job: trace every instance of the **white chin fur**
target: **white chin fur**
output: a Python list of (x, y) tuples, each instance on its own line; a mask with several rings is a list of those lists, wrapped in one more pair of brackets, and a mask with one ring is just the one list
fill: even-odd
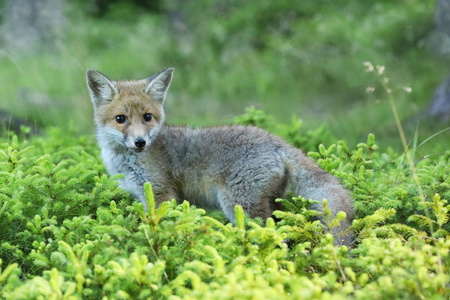
[(140, 153), (144, 151), (147, 147), (144, 147), (140, 148), (129, 148), (129, 150), (133, 151), (135, 153)]

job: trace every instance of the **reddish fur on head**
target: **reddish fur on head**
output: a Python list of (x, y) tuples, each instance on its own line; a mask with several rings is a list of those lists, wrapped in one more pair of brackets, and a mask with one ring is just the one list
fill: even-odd
[[(136, 141), (144, 141), (145, 146), (149, 146), (156, 136), (164, 120), (164, 114), (163, 105), (166, 93), (172, 78), (173, 69), (166, 69), (144, 80), (134, 81), (111, 81), (98, 71), (92, 70), (87, 70), (87, 79), (92, 101), (94, 105), (94, 113), (95, 121), (97, 126), (107, 127), (109, 136), (103, 137), (107, 140), (113, 140), (123, 144), (130, 149), (138, 151), (142, 151), (144, 147), (138, 145)], [(146, 114), (150, 114), (151, 119), (144, 119)], [(116, 119), (119, 115), (121, 119), (120, 122)]]
[(143, 115), (146, 113), (150, 113), (153, 117), (151, 123), (163, 121), (163, 104), (153, 99), (148, 95), (144, 93), (145, 86), (145, 81), (137, 81), (135, 82), (114, 82), (118, 89), (119, 93), (113, 96), (112, 101), (108, 105), (100, 107), (96, 111), (96, 119), (106, 125), (107, 124), (111, 125), (119, 129), (124, 127), (128, 122), (120, 124), (115, 121), (115, 117), (118, 115), (124, 115), (131, 124), (137, 124), (143, 121)]
[[(133, 142), (139, 138), (143, 138), (149, 146), (151, 141), (150, 136), (152, 129), (158, 126), (164, 121), (163, 104), (144, 92), (147, 85), (145, 80), (137, 81), (113, 82), (119, 92), (113, 96), (110, 102), (97, 108), (95, 112), (95, 117), (96, 121), (104, 125), (115, 129), (123, 134), (126, 146), (131, 149), (138, 149)], [(125, 115), (125, 122), (119, 123), (115, 120), (118, 115)], [(144, 121), (144, 114), (151, 114), (152, 117), (150, 121)]]

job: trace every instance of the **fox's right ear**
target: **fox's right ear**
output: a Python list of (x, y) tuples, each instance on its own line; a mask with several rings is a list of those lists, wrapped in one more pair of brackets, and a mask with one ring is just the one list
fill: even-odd
[(112, 101), (113, 96), (118, 93), (118, 91), (112, 82), (104, 75), (98, 71), (89, 68), (86, 72), (87, 85), (89, 90), (92, 102), (96, 106), (106, 101)]

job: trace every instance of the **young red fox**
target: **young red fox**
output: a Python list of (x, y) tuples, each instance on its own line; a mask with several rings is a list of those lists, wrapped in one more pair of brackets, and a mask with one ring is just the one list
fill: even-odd
[[(151, 182), (157, 204), (174, 198), (180, 200), (186, 199), (199, 206), (220, 208), (233, 223), (235, 205), (240, 205), (250, 217), (269, 218), (276, 207), (274, 199), (285, 196), (287, 191), (293, 190), (295, 194), (321, 202), (327, 198), (329, 207), (335, 216), (340, 210), (346, 212), (346, 219), (341, 222), (341, 228), (335, 228), (333, 235), (349, 228), (353, 217), (353, 206), (347, 191), (341, 186), (337, 179), (319, 167), (299, 150), (292, 147), (279, 138), (256, 127), (246, 126), (227, 126), (195, 129), (177, 126), (168, 126), (164, 124), (165, 116), (163, 106), (172, 78), (174, 68), (168, 68), (146, 79), (137, 81), (112, 81), (98, 71), (87, 69), (87, 82), (93, 104), (97, 139), (102, 152), (102, 158), (110, 174), (124, 173), (125, 178), (120, 180), (120, 185), (134, 195), (147, 210), (143, 185), (147, 182)], [(351, 233), (337, 238), (336, 243), (350, 244)], [(321, 209), (321, 205), (317, 205), (316, 209)]]

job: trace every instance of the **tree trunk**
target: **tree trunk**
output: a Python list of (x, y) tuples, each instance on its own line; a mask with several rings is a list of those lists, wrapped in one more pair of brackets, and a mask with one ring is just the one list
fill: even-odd
[[(430, 38), (429, 46), (433, 52), (441, 56), (450, 56), (450, 0), (438, 0), (437, 7), (435, 14), (435, 25), (436, 27)], [(427, 110), (427, 115), (435, 119), (446, 122), (450, 120), (450, 73), (444, 81), (436, 90), (432, 100)]]
[(64, 10), (66, 0), (6, 0), (3, 18), (4, 20), (1, 30), (3, 48), (16, 53), (34, 53), (41, 49), (50, 50), (58, 47), (63, 35), (62, 31), (65, 23)]
[(450, 120), (450, 74), (443, 83), (437, 88), (435, 92), (432, 100), (428, 108), (427, 113), (430, 117), (436, 118), (437, 120), (445, 122)]

